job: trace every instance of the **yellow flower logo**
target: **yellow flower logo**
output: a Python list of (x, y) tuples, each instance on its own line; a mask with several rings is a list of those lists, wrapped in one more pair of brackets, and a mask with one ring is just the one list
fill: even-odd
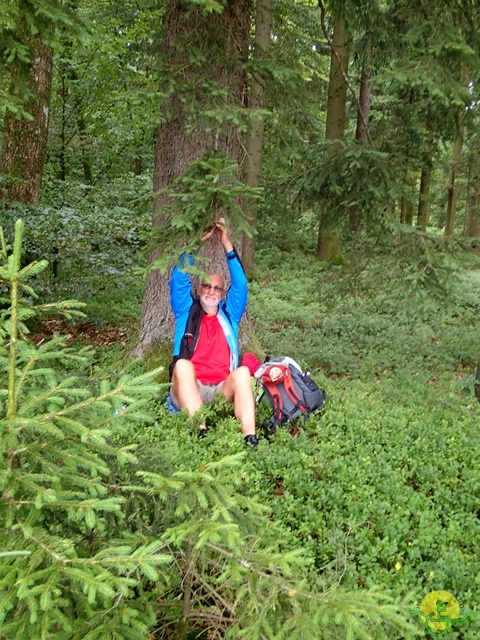
[(420, 609), (411, 611), (412, 613), (421, 615), (425, 621), (425, 628), (428, 633), (435, 637), (444, 635), (451, 626), (457, 627), (470, 617), (475, 620), (477, 616), (474, 612), (470, 612), (465, 616), (459, 619), (460, 607), (458, 601), (453, 595), (446, 591), (442, 590), (435, 590), (426, 595), (420, 606)]

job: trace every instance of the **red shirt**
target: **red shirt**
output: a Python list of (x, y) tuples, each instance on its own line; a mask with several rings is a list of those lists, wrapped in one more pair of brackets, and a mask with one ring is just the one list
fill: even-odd
[(218, 384), (224, 380), (230, 372), (230, 350), (225, 335), (216, 315), (213, 316), (205, 315), (202, 318), (199, 336), (196, 348), (191, 361), (195, 368), (196, 378), (204, 384)]

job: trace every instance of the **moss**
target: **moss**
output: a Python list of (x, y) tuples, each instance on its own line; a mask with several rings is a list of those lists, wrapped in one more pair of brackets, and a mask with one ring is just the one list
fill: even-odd
[(340, 243), (340, 239), (337, 235), (333, 233), (323, 232), (320, 236), (319, 242), (317, 248), (317, 252), (316, 256), (318, 260), (323, 260), (330, 263), (334, 256), (337, 254)]
[(335, 266), (347, 266), (349, 265), (349, 261), (345, 256), (344, 254), (338, 252), (331, 258), (330, 263)]
[(264, 361), (266, 356), (265, 352), (254, 332), (252, 328), (248, 326), (244, 326), (242, 329), (240, 339), (240, 351), (242, 356), (246, 352), (255, 354), (260, 361)]
[(142, 358), (143, 363), (146, 371), (150, 371), (158, 367), (163, 367), (163, 371), (155, 377), (155, 382), (162, 383), (169, 383), (169, 366), (172, 360), (172, 341), (166, 340), (161, 343), (156, 343), (146, 351)]

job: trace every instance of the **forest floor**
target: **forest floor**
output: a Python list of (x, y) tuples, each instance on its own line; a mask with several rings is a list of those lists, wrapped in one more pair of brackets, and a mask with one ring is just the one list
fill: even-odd
[(55, 335), (60, 335), (66, 337), (66, 344), (70, 345), (75, 342), (84, 342), (89, 343), (97, 347), (107, 347), (113, 345), (119, 345), (126, 346), (128, 339), (129, 333), (128, 329), (117, 326), (97, 325), (92, 322), (87, 322), (69, 323), (65, 320), (61, 319), (52, 319), (43, 320), (39, 330), (32, 332), (30, 335), (31, 340), (36, 344), (49, 340)]
[[(209, 438), (200, 442), (186, 414), (169, 414), (164, 401), (167, 385), (150, 401), (148, 417), (143, 424), (122, 417), (123, 430), (118, 445), (135, 447), (141, 464), (150, 470), (167, 469), (188, 473), (231, 456), (241, 456), (245, 473), (240, 491), (263, 505), (278, 528), (285, 549), (300, 552), (314, 577), (352, 589), (378, 587), (403, 598), (412, 593), (419, 602), (434, 589), (446, 590), (462, 602), (462, 615), (480, 610), (478, 563), (480, 552), (480, 449), (477, 445), (480, 405), (474, 397), (474, 376), (479, 354), (480, 266), (477, 256), (463, 254), (456, 265), (455, 281), (448, 270), (417, 268), (410, 258), (398, 266), (388, 253), (336, 266), (319, 263), (310, 255), (270, 249), (258, 253), (258, 277), (250, 283), (249, 312), (257, 337), (266, 354), (293, 356), (328, 394), (325, 410), (290, 429), (280, 429), (271, 437), (261, 436), (258, 450), (246, 452), (238, 422), (220, 405), (208, 409)], [(93, 344), (96, 348), (96, 372), (113, 376), (148, 365), (128, 358), (132, 336), (136, 335), (142, 291), (138, 281), (129, 288), (104, 290), (87, 300), (86, 319), (72, 324), (58, 320), (46, 320), (32, 337), (37, 343), (57, 333), (66, 336), (68, 343)], [(467, 624), (455, 638), (478, 640), (480, 622)], [(435, 276), (432, 289), (425, 288), (424, 274)], [(258, 407), (258, 425), (267, 417), (265, 407)]]

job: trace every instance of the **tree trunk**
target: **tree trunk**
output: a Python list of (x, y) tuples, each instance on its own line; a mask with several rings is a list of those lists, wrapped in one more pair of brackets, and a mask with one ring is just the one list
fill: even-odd
[[(457, 196), (457, 190), (456, 179), (461, 162), (463, 144), (464, 124), (466, 110), (463, 106), (458, 114), (457, 123), (457, 134), (454, 143), (452, 154), (452, 161), (448, 191), (448, 195), (445, 227), (444, 232), (444, 236), (450, 238), (454, 236)], [(465, 64), (463, 64), (460, 73), (460, 81), (462, 85), (467, 85), (469, 78), (469, 71)]]
[[(241, 65), (247, 56), (250, 15), (250, 0), (228, 0), (222, 13), (203, 14), (201, 9), (180, 0), (169, 0), (164, 21), (163, 52), (168, 76), (176, 83), (163, 114), (163, 119), (158, 128), (155, 153), (153, 223), (158, 226), (162, 221), (162, 212), (169, 199), (162, 190), (184, 172), (190, 162), (201, 157), (208, 148), (228, 153), (240, 166), (243, 156), (243, 141), (237, 126), (228, 121), (213, 125), (208, 119), (208, 112), (214, 109), (228, 111), (232, 106), (237, 110), (245, 104), (245, 74)], [(133, 355), (140, 355), (153, 344), (172, 338), (174, 322), (170, 306), (168, 285), (170, 274), (163, 275), (154, 269), (147, 277), (141, 312), (140, 339)], [(227, 269), (221, 245), (213, 235), (205, 248), (205, 254), (212, 259), (209, 269), (227, 275)], [(151, 256), (151, 262), (161, 250), (160, 246)]]
[(370, 114), (371, 92), (371, 85), (370, 81), (371, 77), (371, 68), (365, 68), (362, 74), (360, 86), (359, 102), (357, 114), (356, 136), (356, 140), (362, 142), (368, 142), (368, 123)]
[(413, 222), (413, 203), (411, 199), (405, 196), (402, 197), (401, 219), (403, 223), (407, 225), (412, 226)]
[(331, 53), (327, 110), (326, 130), (325, 135), (326, 139), (332, 141), (344, 139), (346, 119), (346, 107), (347, 85), (346, 77), (348, 72), (349, 50), (349, 40), (344, 21), (342, 17), (337, 16), (335, 20), (333, 39), (333, 49)]
[(459, 132), (454, 143), (452, 155), (452, 164), (450, 172), (446, 218), (444, 233), (445, 237), (453, 237), (454, 233), (456, 212), (457, 192), (456, 178), (458, 173), (460, 164), (463, 144), (463, 136), (461, 132)]
[[(346, 120), (347, 73), (348, 69), (349, 50), (348, 48), (349, 42), (343, 17), (337, 15), (335, 19), (331, 55), (325, 138), (330, 141), (339, 141), (344, 139)], [(323, 260), (331, 260), (338, 247), (338, 235), (326, 227), (324, 211), (328, 208), (328, 203), (324, 202), (321, 206), (320, 222), (316, 253), (317, 257)], [(335, 144), (330, 147), (329, 157), (338, 150)]]
[(410, 226), (413, 224), (414, 212), (413, 200), (417, 182), (417, 178), (413, 175), (410, 175), (405, 178), (404, 192), (401, 199), (401, 222)]
[[(265, 78), (258, 68), (252, 75), (250, 91), (250, 102), (249, 107), (254, 117), (251, 122), (251, 130), (246, 142), (246, 154), (243, 178), (246, 185), (250, 187), (258, 187), (260, 180), (264, 131), (264, 116), (255, 115), (255, 111), (264, 108)], [(254, 57), (255, 61), (260, 61), (267, 55), (270, 48), (272, 17), (272, 0), (257, 0), (255, 30), (255, 38)], [(254, 266), (255, 236), (249, 237), (245, 235), (242, 246), (242, 259), (247, 275), (253, 274)], [(254, 226), (256, 221), (257, 213), (257, 200), (246, 201), (244, 206)]]
[[(23, 107), (33, 118), (29, 121), (25, 117), (17, 118), (9, 111), (4, 118), (3, 146), (0, 158), (0, 174), (12, 179), (7, 181), (0, 190), (0, 198), (6, 202), (16, 201), (26, 204), (36, 204), (40, 197), (48, 133), (48, 120), (52, 81), (53, 57), (52, 49), (42, 41), (40, 37), (24, 35), (22, 39), (32, 51), (32, 61), (27, 69), (26, 86), (31, 96)], [(24, 63), (15, 62), (12, 71), (12, 84), (15, 85), (20, 82), (25, 73)]]
[(475, 176), (469, 189), (467, 200), (467, 208), (464, 235), (468, 237), (476, 238), (480, 238), (480, 174)]
[[(371, 94), (371, 85), (370, 81), (371, 75), (371, 68), (365, 68), (362, 74), (360, 85), (360, 89), (357, 112), (356, 141), (362, 143), (366, 143), (369, 141), (368, 130), (368, 124), (370, 112)], [(358, 236), (361, 228), (361, 213), (357, 207), (352, 207), (349, 212), (349, 224), (351, 233)]]
[(82, 165), (83, 169), (84, 181), (86, 185), (93, 185), (93, 172), (91, 152), (90, 153), (91, 146), (83, 114), (77, 118), (77, 126), (79, 134), (79, 138), (81, 143)]
[(430, 190), (432, 170), (432, 157), (431, 153), (427, 153), (424, 158), (421, 174), (420, 184), (419, 199), (417, 218), (417, 228), (422, 231), (425, 232), (428, 225), (429, 217), (430, 194)]

